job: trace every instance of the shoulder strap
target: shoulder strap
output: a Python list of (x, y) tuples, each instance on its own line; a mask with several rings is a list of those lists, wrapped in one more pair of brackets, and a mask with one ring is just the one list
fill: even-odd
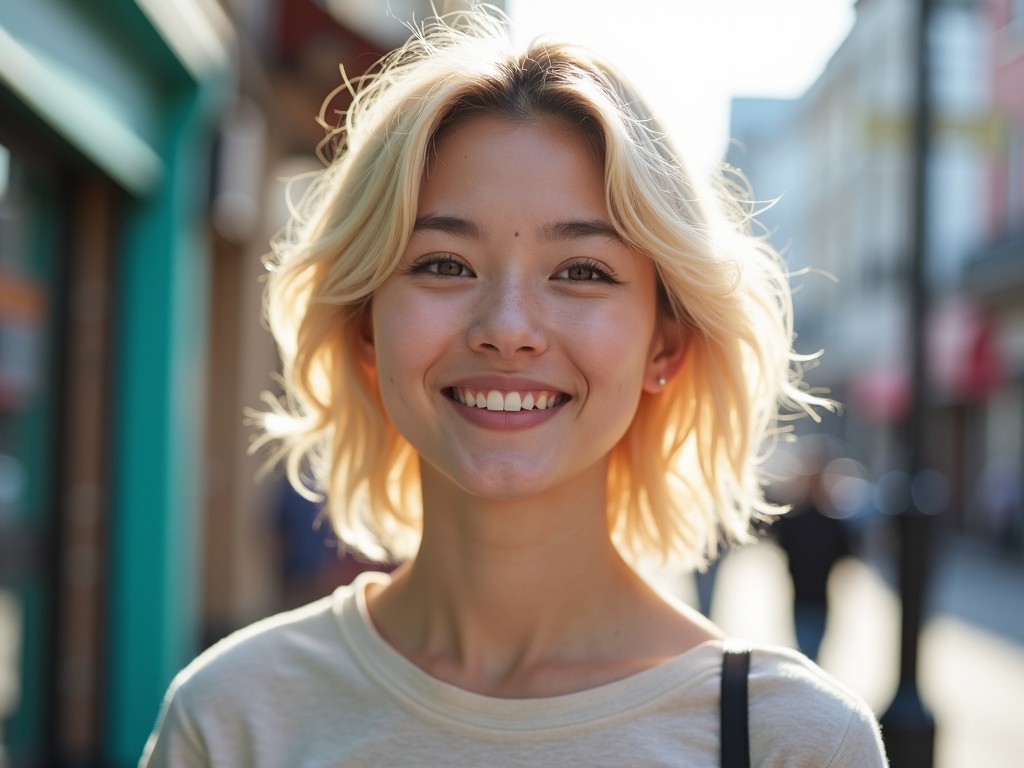
[(721, 721), (720, 734), (721, 768), (748, 768), (750, 764), (750, 753), (748, 723), (748, 679), (751, 650), (750, 645), (744, 641), (728, 640), (722, 645), (724, 650), (721, 683), (720, 717)]

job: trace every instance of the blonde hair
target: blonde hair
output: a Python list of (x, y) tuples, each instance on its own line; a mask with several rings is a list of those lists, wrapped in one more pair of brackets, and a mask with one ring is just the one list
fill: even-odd
[(800, 360), (792, 353), (791, 294), (780, 257), (763, 239), (751, 235), (750, 208), (739, 203), (724, 181), (706, 182), (690, 174), (640, 97), (615, 68), (584, 49), (550, 42), (535, 42), (519, 53), (512, 48), (507, 21), (496, 11), (480, 8), (426, 21), (403, 47), (386, 57), (372, 74), (346, 83), (354, 98), (342, 124), (328, 134), (334, 156), (295, 208), (291, 222), (274, 241), (266, 299), (269, 324), (281, 351), (284, 397), (257, 418), (262, 431), (256, 445), (276, 444), (273, 461), (284, 459), (290, 482), (305, 495), (323, 494), (332, 523), (344, 543), (374, 558), (405, 558), (416, 552), (421, 528), (418, 461), (414, 451), (385, 416), (372, 370), (359, 360), (356, 331), (376, 290), (393, 270), (413, 229), (424, 166), (440, 131), (469, 114), (490, 114), (518, 122), (552, 115), (569, 119), (604, 158), (607, 201), (612, 220), (624, 241), (651, 257), (658, 271), (660, 312), (685, 327), (689, 346), (681, 369), (658, 395), (643, 395), (632, 425), (612, 453), (608, 478), (609, 526), (618, 547), (634, 562), (656, 555), (701, 566), (724, 539), (736, 542), (747, 539), (752, 517), (767, 512), (759, 476), (760, 454), (783, 412), (809, 411), (822, 402), (800, 386)]

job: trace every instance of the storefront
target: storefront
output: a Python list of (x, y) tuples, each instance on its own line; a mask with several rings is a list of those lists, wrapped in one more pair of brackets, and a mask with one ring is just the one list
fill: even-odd
[(0, 751), (11, 764), (134, 764), (167, 681), (195, 650), (202, 436), (209, 269), (205, 230), (211, 147), (232, 71), (231, 29), (216, 3), (199, 0), (38, 0), (0, 5)]

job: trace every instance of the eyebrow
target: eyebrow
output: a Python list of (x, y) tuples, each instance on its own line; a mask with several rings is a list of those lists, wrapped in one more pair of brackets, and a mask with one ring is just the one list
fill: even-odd
[[(563, 241), (599, 237), (609, 238), (621, 242), (622, 238), (610, 223), (601, 219), (556, 222), (542, 226), (540, 230), (540, 238), (550, 241)], [(427, 230), (476, 239), (482, 239), (482, 233), (479, 227), (471, 221), (450, 215), (428, 215), (417, 217), (414, 223), (414, 231)]]
[(417, 218), (414, 223), (414, 231), (427, 230), (438, 231), (452, 235), (480, 239), (482, 234), (478, 226), (471, 221), (452, 216), (442, 215), (425, 215)]
[(621, 242), (622, 238), (613, 226), (608, 222), (601, 219), (559, 222), (543, 226), (541, 230), (541, 237), (546, 240), (571, 240), (595, 237), (606, 237)]

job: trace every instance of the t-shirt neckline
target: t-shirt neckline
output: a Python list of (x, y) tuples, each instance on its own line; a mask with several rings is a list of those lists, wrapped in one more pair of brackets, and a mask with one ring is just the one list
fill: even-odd
[(339, 589), (335, 594), (334, 610), (343, 639), (354, 659), (367, 676), (417, 717), (445, 728), (493, 734), (551, 736), (597, 726), (635, 716), (672, 696), (685, 695), (687, 689), (720, 672), (721, 641), (707, 641), (664, 663), (615, 681), (582, 691), (541, 698), (499, 698), (468, 691), (433, 677), (398, 652), (378, 632), (369, 614), (366, 601), (366, 589), (372, 585), (386, 585), (390, 578), (386, 573), (368, 572), (359, 576), (350, 587)]

